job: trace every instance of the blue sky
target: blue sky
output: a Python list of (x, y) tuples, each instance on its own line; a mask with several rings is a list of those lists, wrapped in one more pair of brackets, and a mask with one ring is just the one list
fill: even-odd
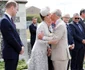
[(47, 6), (50, 7), (51, 12), (52, 11), (55, 9), (60, 9), (62, 12), (62, 14), (67, 14), (67, 13), (71, 15), (71, 16), (75, 13), (79, 13), (79, 11), (83, 8), (85, 8), (85, 0), (28, 0), (28, 4), (27, 2), (26, 7), (34, 6), (40, 8), (40, 9)]

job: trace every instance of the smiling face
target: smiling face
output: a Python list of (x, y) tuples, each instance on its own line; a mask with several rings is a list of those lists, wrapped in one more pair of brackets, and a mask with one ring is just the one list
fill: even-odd
[(74, 22), (78, 23), (80, 18), (78, 17), (80, 16), (74, 16), (73, 19)]
[(68, 23), (70, 19), (70, 15), (68, 14), (63, 17), (63, 21), (66, 23)]

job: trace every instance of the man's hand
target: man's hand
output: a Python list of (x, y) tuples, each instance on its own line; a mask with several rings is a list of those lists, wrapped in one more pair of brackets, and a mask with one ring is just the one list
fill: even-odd
[(69, 49), (71, 50), (74, 49), (74, 44), (70, 45)]
[(38, 34), (38, 39), (42, 40), (43, 39), (44, 33), (42, 32)]
[(82, 43), (85, 44), (85, 39), (84, 40), (83, 38)]
[(47, 51), (47, 55), (50, 56), (51, 54), (51, 48), (48, 48)]
[(21, 49), (20, 54), (23, 54), (24, 52), (24, 47), (22, 45), (22, 51)]
[(48, 41), (48, 44), (56, 44), (58, 42), (55, 40), (52, 40)]

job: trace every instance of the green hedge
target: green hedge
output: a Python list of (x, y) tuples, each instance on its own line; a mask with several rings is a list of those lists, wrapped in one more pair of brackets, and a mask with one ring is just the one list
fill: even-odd
[(27, 22), (28, 21), (32, 21), (32, 18), (35, 17), (39, 20), (37, 20), (39, 24), (41, 21), (41, 19), (39, 15), (37, 14), (28, 14), (26, 17)]

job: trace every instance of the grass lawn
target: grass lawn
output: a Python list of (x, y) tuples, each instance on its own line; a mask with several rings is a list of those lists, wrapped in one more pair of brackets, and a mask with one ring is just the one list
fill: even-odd
[(30, 34), (29, 29), (26, 30), (27, 38), (28, 39), (30, 39)]
[[(17, 70), (20, 70), (27, 69), (27, 66), (25, 61), (24, 60), (20, 60), (18, 64)], [(4, 70), (4, 62), (0, 61), (0, 70)], [(28, 39), (30, 39), (30, 36), (29, 29), (26, 30), (27, 38)]]
[[(24, 60), (20, 60), (18, 64), (17, 70), (23, 70), (28, 68), (25, 61)], [(4, 70), (4, 62), (2, 61), (0, 61), (0, 70)], [(83, 66), (84, 68), (85, 70), (85, 61)]]
[[(25, 61), (24, 60), (20, 60), (18, 64), (17, 70), (20, 70), (27, 69), (27, 66)], [(4, 70), (4, 62), (2, 61), (0, 61), (0, 70)]]

